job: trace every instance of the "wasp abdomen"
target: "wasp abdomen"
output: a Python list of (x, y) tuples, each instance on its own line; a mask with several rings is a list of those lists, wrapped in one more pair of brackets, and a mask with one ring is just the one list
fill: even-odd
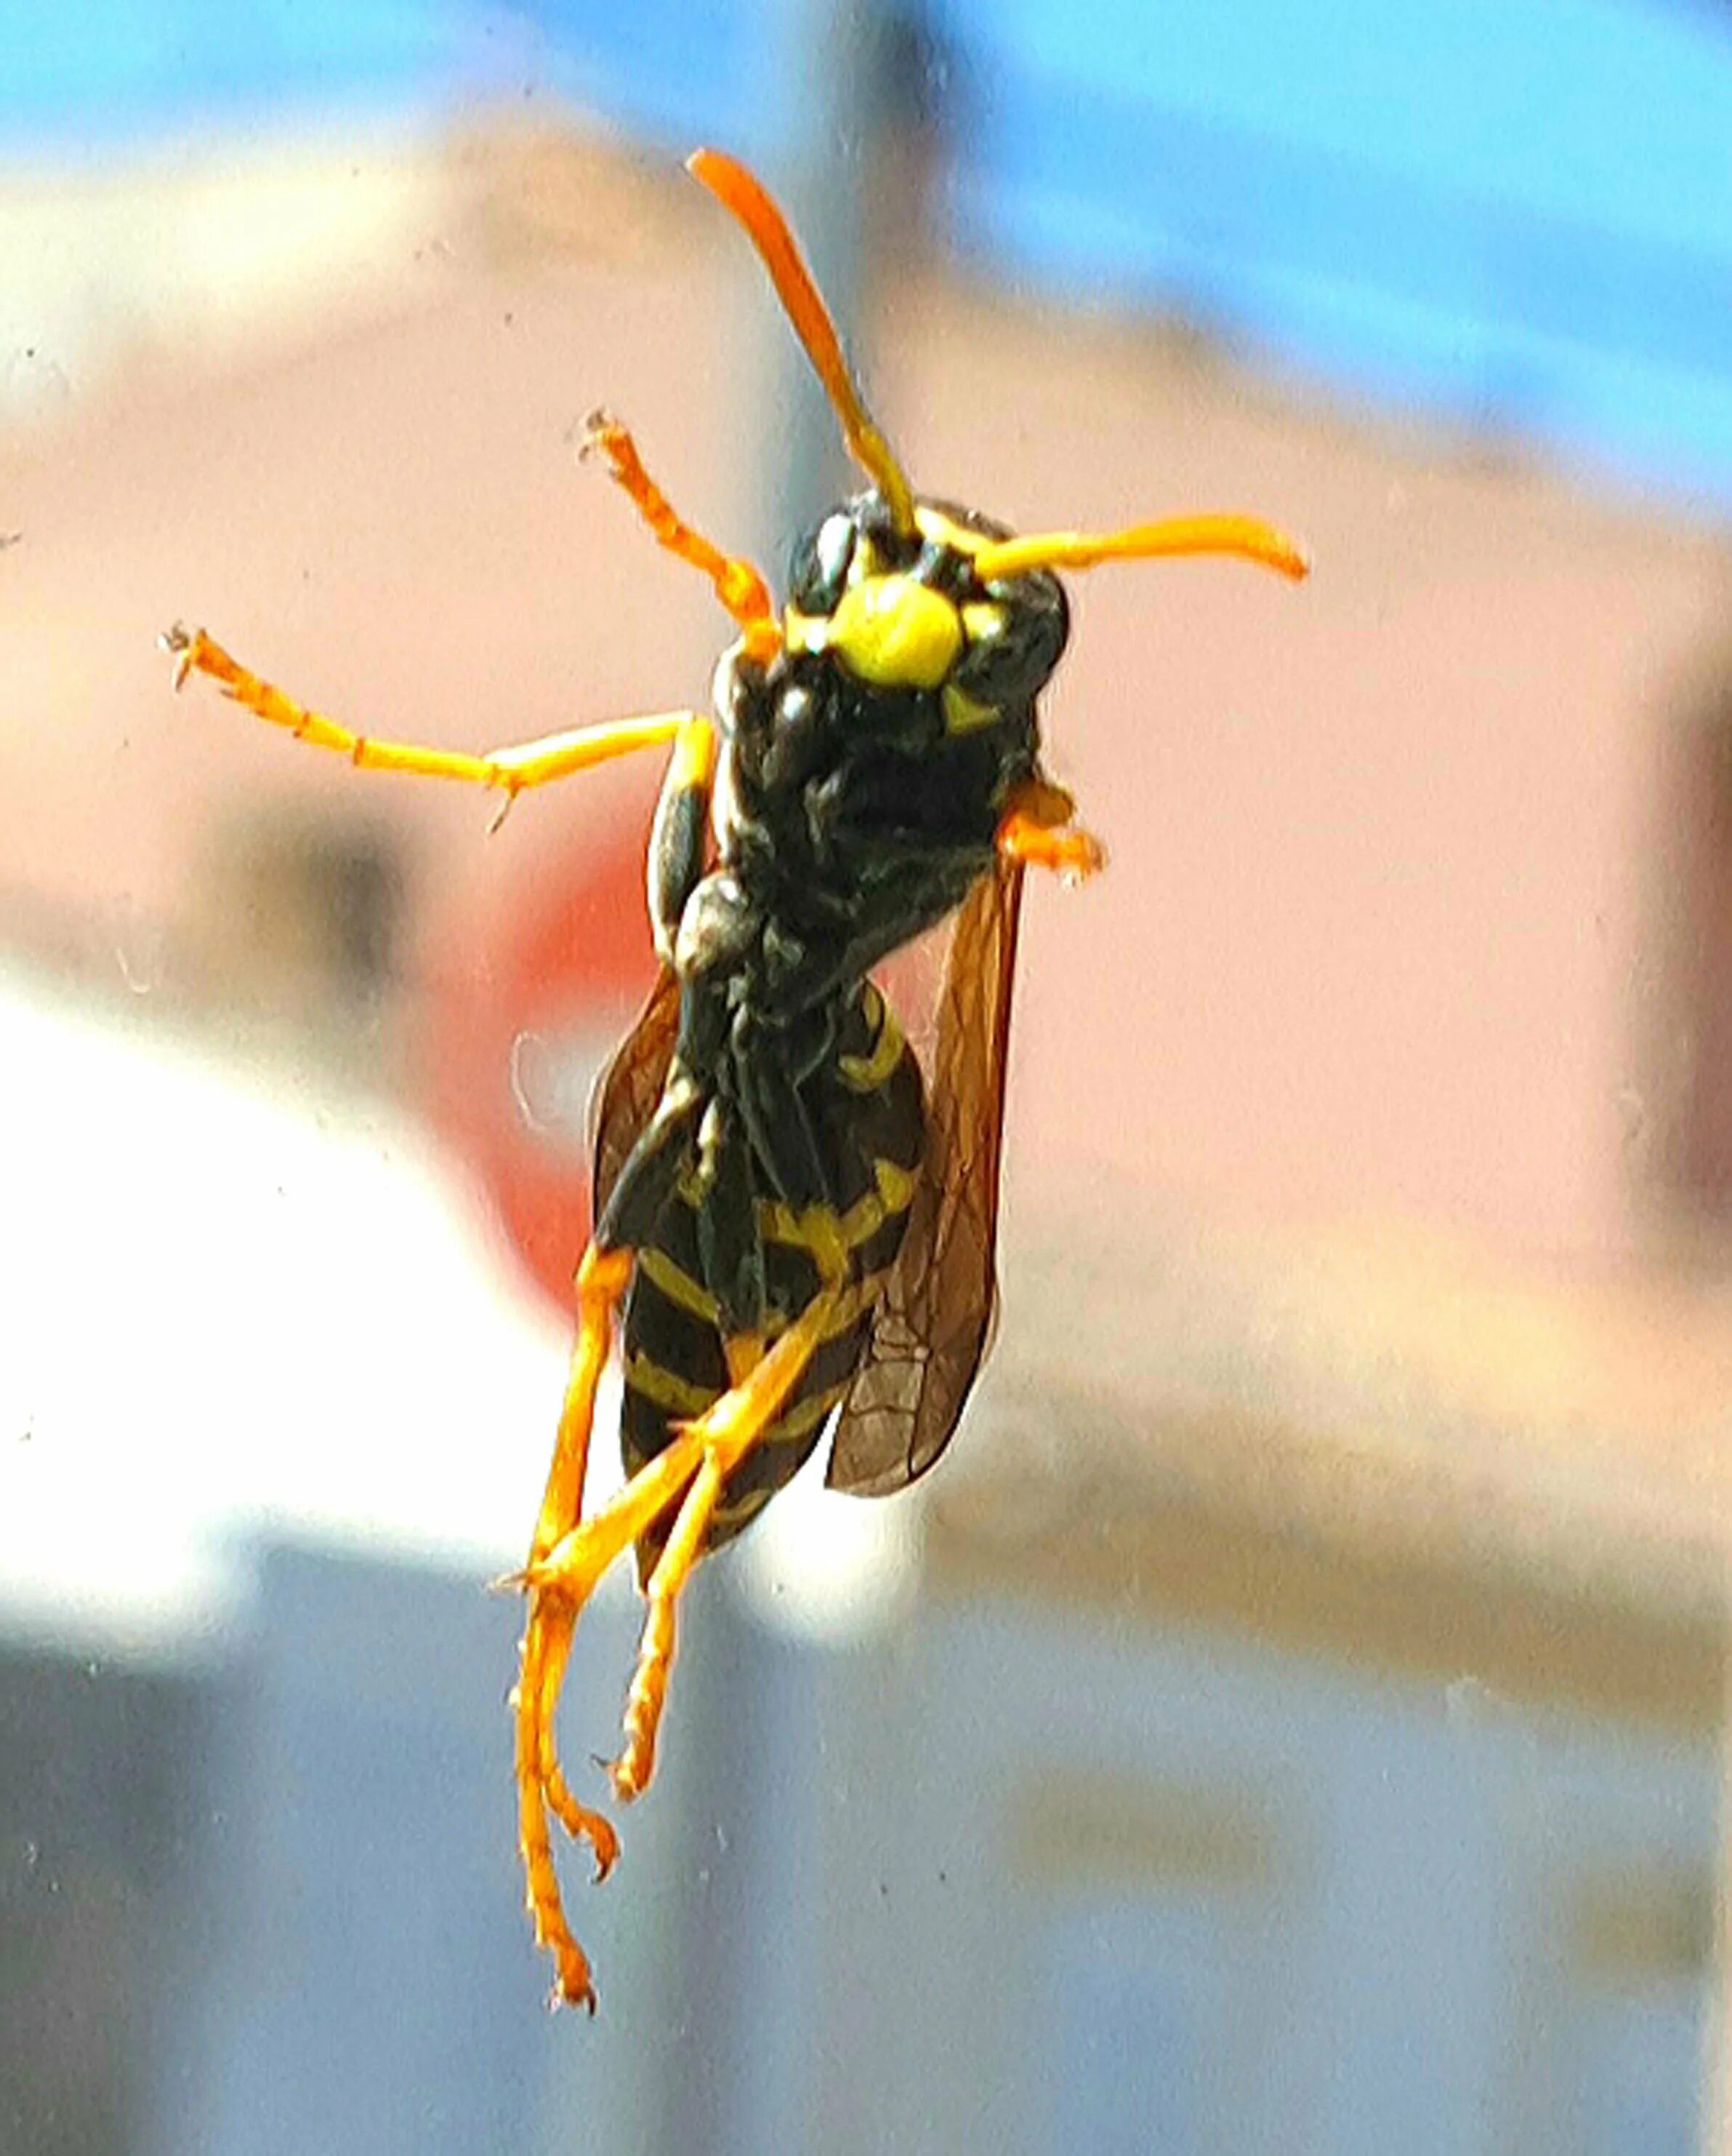
[[(705, 1542), (711, 1548), (732, 1538), (807, 1460), (849, 1389), (866, 1349), (881, 1284), (901, 1248), (927, 1142), (920, 1071), (893, 1014), (876, 985), (857, 983), (836, 1019), (827, 1051), (799, 1089), (831, 1197), (798, 1211), (780, 1199), (738, 1118), (712, 1125), (711, 1158), (694, 1146), (691, 1162), (638, 1250), (624, 1312), (622, 1457), (631, 1474), (666, 1447), (676, 1425), (696, 1418), (727, 1390), (743, 1360), (778, 1337), (830, 1285), (842, 1289), (835, 1316), (779, 1414), (726, 1482)], [(737, 1252), (722, 1264), (704, 1233), (707, 1201), (713, 1188), (738, 1184), (743, 1172), (751, 1193), (744, 1216), (762, 1280), (760, 1324), (745, 1329), (735, 1309)], [(666, 1538), (660, 1528), (640, 1543), (640, 1564), (647, 1574)], [(840, 1283), (825, 1277), (840, 1250), (845, 1270)]]

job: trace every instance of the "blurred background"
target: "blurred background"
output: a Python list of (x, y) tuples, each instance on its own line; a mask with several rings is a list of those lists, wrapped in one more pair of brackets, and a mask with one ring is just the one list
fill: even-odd
[[(787, 0), (33, 6), (0, 7), (0, 2156), (703, 2149), (1666, 2156), (1732, 2145), (1716, 2076), (1732, 1291), (1732, 18), (1718, 0), (1330, 0), (1292, 8)], [(1316, 571), (1298, 593), (1231, 562), (1119, 567), (1074, 583), (1075, 643), (1045, 710), (1051, 759), (1112, 851), (1105, 878), (1030, 894), (1012, 1063), (1000, 1344), (952, 1455), (915, 1494), (871, 1505), (799, 1486), (694, 1589), (659, 1779), (601, 1895), (566, 1866), (602, 2015), (552, 2019), (520, 1907), (506, 1707), (520, 1611), (483, 1584), (522, 1556), (545, 1471), (568, 1337), (564, 1286), (586, 1230), (583, 1101), (649, 979), (640, 874), (654, 770), (620, 766), (517, 803), (345, 770), (170, 679), (157, 634), (184, 615), (298, 696), (368, 732), (472, 747), (702, 699), (727, 623), (573, 449), (593, 406), (617, 409), (686, 516), (779, 572), (794, 526), (851, 481), (745, 240), (678, 165), (703, 140), (752, 159), (794, 212), (886, 429), (919, 486), (1030, 528), (1244, 508), (1302, 534)], [(635, 1625), (623, 1582), (582, 1632), (563, 1724), (572, 1761), (612, 1750)]]

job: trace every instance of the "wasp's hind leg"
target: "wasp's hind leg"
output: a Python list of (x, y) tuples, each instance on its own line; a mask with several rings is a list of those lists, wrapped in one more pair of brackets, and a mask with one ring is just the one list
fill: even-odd
[[(558, 1761), (555, 1716), (578, 1620), (597, 1583), (625, 1543), (604, 1531), (589, 1537), (585, 1562), (574, 1561), (583, 1535), (582, 1504), (598, 1386), (611, 1349), (614, 1318), (637, 1265), (637, 1248), (689, 1153), (691, 1126), (701, 1101), (696, 1087), (676, 1071), (623, 1169), (576, 1276), (579, 1319), (552, 1464), (522, 1584), (528, 1589), (530, 1601), (514, 1705), (521, 1845), (537, 1938), (556, 1958), (558, 1995), (569, 2003), (594, 2004), (588, 1962), (564, 1918), (547, 1824), (550, 1811), (573, 1838), (586, 1840), (594, 1853), (598, 1879), (605, 1876), (618, 1856), (618, 1840), (610, 1822), (574, 1797)], [(696, 1464), (670, 1488), (654, 1497), (651, 1519), (669, 1509)], [(557, 1548), (569, 1559), (556, 1578), (542, 1570)]]
[(696, 1564), (726, 1478), (717, 1458), (707, 1455), (681, 1502), (671, 1533), (645, 1584), (647, 1607), (638, 1660), (628, 1693), (624, 1719), (625, 1745), (608, 1771), (614, 1794), (624, 1803), (641, 1796), (653, 1778), (657, 1735), (676, 1648), (677, 1599)]
[(609, 1770), (614, 1793), (624, 1802), (641, 1795), (653, 1777), (658, 1732), (676, 1650), (678, 1599), (698, 1560), (728, 1478), (777, 1421), (819, 1348), (833, 1329), (848, 1276), (848, 1253), (835, 1231), (834, 1211), (820, 1205), (804, 1216), (824, 1286), (794, 1324), (783, 1331), (767, 1351), (762, 1332), (728, 1332), (724, 1341), (731, 1388), (698, 1418), (682, 1426), (675, 1442), (702, 1441), (701, 1464), (658, 1555), (652, 1539), (647, 1551), (655, 1558), (645, 1584), (647, 1609), (638, 1661), (628, 1695), (623, 1749)]
[(995, 834), (995, 849), (1000, 860), (1009, 864), (1043, 868), (1068, 878), (1082, 878), (1097, 872), (1105, 864), (1105, 851), (1096, 836), (1072, 822), (1075, 804), (1067, 790), (1038, 777), (1027, 782), (1014, 793)]
[[(701, 1471), (721, 1482), (774, 1419), (835, 1314), (835, 1293), (820, 1296), (751, 1373), (694, 1424), (686, 1425), (598, 1513), (577, 1523), (546, 1556), (527, 1565), (519, 1580), (532, 1599), (517, 1695), (517, 1759), (522, 1845), (537, 1938), (556, 1958), (556, 1998), (594, 2009), (594, 1992), (587, 1958), (565, 1921), (547, 1824), (548, 1810), (592, 1840), (603, 1871), (618, 1847), (612, 1828), (571, 1799), (552, 1756), (552, 1717), (575, 1621), (604, 1574), (625, 1551), (666, 1517)], [(668, 1609), (696, 1556), (694, 1546), (678, 1573), (671, 1566), (664, 1586)], [(658, 1660), (662, 1691), (671, 1653), (671, 1635), (659, 1659), (647, 1642), (645, 1661)], [(646, 1735), (651, 1745), (660, 1701), (659, 1690)]]
[[(582, 1600), (532, 1590), (512, 1704), (515, 1715), (515, 1768), (519, 1804), (519, 1839), (537, 1940), (555, 1956), (558, 1997), (594, 2009), (594, 1995), (586, 1956), (565, 1922), (547, 1820), (550, 1810), (569, 1835), (588, 1841), (595, 1856), (598, 1879), (605, 1876), (618, 1856), (617, 1835), (607, 1819), (577, 1802), (564, 1779), (557, 1755), (554, 1717)], [(579, 1519), (598, 1383), (610, 1349), (614, 1314), (630, 1282), (632, 1252), (591, 1244), (578, 1269), (578, 1325), (547, 1483), (531, 1547), (531, 1568), (574, 1528)]]
[(677, 1504), (678, 1510), (646, 1589), (650, 1604), (638, 1665), (629, 1695), (626, 1746), (613, 1771), (615, 1790), (624, 1799), (641, 1793), (651, 1778), (655, 1739), (674, 1652), (677, 1599), (702, 1553), (704, 1535), (725, 1481), (774, 1422), (835, 1321), (842, 1291), (839, 1285), (823, 1291), (766, 1353), (749, 1348), (757, 1359), (702, 1416), (676, 1427), (672, 1438), (600, 1512), (578, 1525), (545, 1560), (527, 1568), (525, 1582), (535, 1594), (554, 1593), (579, 1609), (606, 1569), (628, 1548), (658, 1527)]

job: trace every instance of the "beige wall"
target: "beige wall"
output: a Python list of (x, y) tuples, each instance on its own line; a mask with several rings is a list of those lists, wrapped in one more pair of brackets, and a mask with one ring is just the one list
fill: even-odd
[[(1021, 1211), (1108, 1200), (1287, 1219), (1392, 1216), (1589, 1270), (1615, 1262), (1643, 1237), (1683, 1055), (1668, 983), (1679, 921), (1663, 820), (1664, 740), (1699, 690), (1724, 614), (1729, 557), (1714, 535), (1370, 419), (1357, 422), (1181, 338), (1070, 316), (891, 264), (868, 343), (875, 403), (919, 483), (1027, 524), (1108, 522), (1194, 506), (1256, 508), (1305, 536), (1317, 573), (1298, 593), (1234, 564), (1118, 568), (1077, 585), (1076, 643), (1047, 712), (1052, 758), (1112, 848), (1111, 875), (1087, 891), (1040, 891), (1030, 909), (1016, 1051), (1012, 1193)], [(594, 403), (620, 408), (680, 504), (723, 537), (745, 530), (767, 426), (751, 407), (771, 305), (736, 233), (678, 176), (517, 149), (457, 157), (457, 207), (434, 191), (418, 234), (394, 194), (374, 259), (390, 305), (358, 319), (349, 244), (340, 327), (245, 346), (214, 377), (156, 358), (44, 440), (0, 443), (0, 523), (25, 534), (0, 562), (0, 885), (13, 934), (88, 947), (148, 939), (167, 978), (213, 929), (200, 888), (218, 831), (300, 800), (400, 827), (415, 867), (417, 967), (451, 963), (503, 926), (553, 860), (642, 798), (630, 777), (523, 803), (491, 839), (486, 803), (327, 770), (195, 694), (173, 704), (152, 639), (177, 613), (197, 617), (265, 671), (368, 728), (472, 744), (702, 696), (722, 625), (699, 581), (657, 556), (599, 476), (572, 468), (569, 430)], [(405, 300), (403, 252), (434, 264)]]

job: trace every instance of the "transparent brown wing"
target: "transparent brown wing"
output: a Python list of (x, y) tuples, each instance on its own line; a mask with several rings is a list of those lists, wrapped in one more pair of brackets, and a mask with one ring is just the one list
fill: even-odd
[(681, 1000), (678, 982), (671, 971), (664, 966), (637, 1021), (607, 1066), (592, 1101), (590, 1116), (593, 1219), (601, 1219), (621, 1168), (659, 1101), (676, 1045)]
[(1020, 865), (1004, 863), (966, 901), (956, 920), (941, 999), (928, 1101), (928, 1156), (900, 1252), (884, 1287), (865, 1358), (840, 1409), (826, 1477), (832, 1486), (861, 1495), (886, 1494), (909, 1485), (931, 1467), (951, 1438), (990, 1340), (997, 1304), (994, 1259), (1010, 1014), (1022, 885)]

